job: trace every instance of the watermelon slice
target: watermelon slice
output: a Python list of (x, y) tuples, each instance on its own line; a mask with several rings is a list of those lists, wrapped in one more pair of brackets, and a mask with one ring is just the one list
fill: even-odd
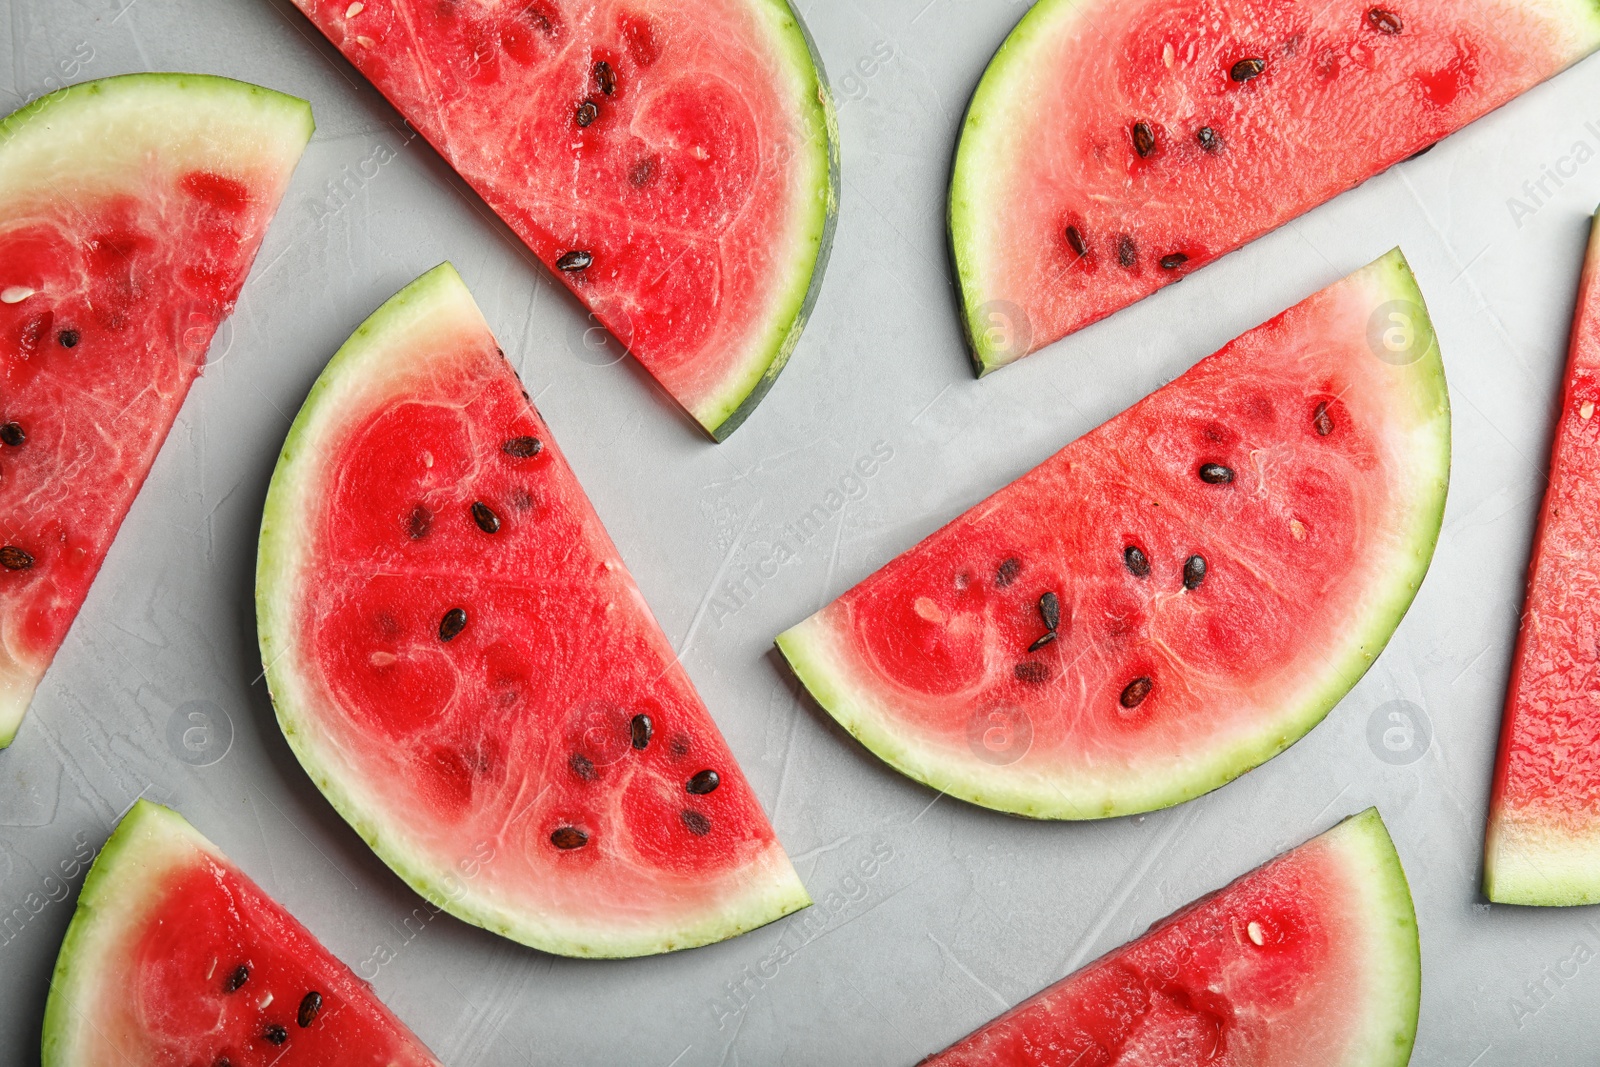
[(1600, 685), (1596, 638), (1600, 631), (1600, 568), (1595, 562), (1597, 525), (1600, 521), (1600, 417), (1600, 221), (1597, 215), (1582, 276), (1563, 399), (1503, 724), (1489, 813), (1485, 863), (1485, 894), (1495, 902), (1532, 905), (1574, 905), (1600, 902), (1600, 709), (1594, 697)]
[(44, 1018), (42, 1067), (321, 1067), (438, 1067), (430, 1053), (376, 998), (373, 991), (176, 812), (140, 799), (118, 826), (88, 876), (57, 961)]
[(546, 265), (716, 441), (725, 438), (749, 415), (790, 357), (817, 296), (832, 237), (838, 193), (837, 133), (833, 106), (818, 56), (788, 0), (495, 0), (472, 4), (431, 0), (294, 0), (301, 10), (443, 155)]
[(1427, 569), (1440, 527), (1450, 464), (1450, 419), (1443, 369), (1420, 292), (1397, 250), (1241, 336), (1167, 386), (1075, 442), (910, 550), (776, 641), (802, 681), (824, 708), (880, 757), (925, 784), (978, 804), (1040, 818), (1099, 818), (1164, 807), (1212, 790), (1285, 749), (1319, 722), (1373, 662), (1405, 613)]
[(0, 748), (9, 744), (42, 676), (62, 642), (205, 357), (212, 335), (232, 306), (313, 127), (309, 106), (302, 100), (226, 79), (196, 75), (140, 74), (86, 83), (45, 96), (0, 122), (0, 703)]
[(1369, 809), (1154, 925), (1149, 932), (1036, 995), (943, 1052), (924, 1060), (924, 1067), (1101, 1067), (1112, 1064), (1170, 1067), (1403, 1067), (1410, 1059), (1419, 1011), (1420, 957), (1415, 915), (1404, 870), (1377, 810)]
[(371, 316), (330, 362), (295, 421), (269, 490), (257, 569), (261, 650), (281, 727), (304, 766), (332, 803), (403, 879), (459, 917), (546, 951), (578, 956), (631, 956), (701, 945), (762, 925), (811, 903), (752, 792), (580, 487), (457, 273), (447, 263), (414, 282)]
[(1110, 314), (1420, 151), (1600, 47), (1600, 7), (1573, 0), (1367, 0), (1314, 4), (1263, 0), (1041, 0), (1026, 14), (993, 59), (970, 103), (955, 162), (950, 199), (950, 231), (974, 361), (980, 376)]

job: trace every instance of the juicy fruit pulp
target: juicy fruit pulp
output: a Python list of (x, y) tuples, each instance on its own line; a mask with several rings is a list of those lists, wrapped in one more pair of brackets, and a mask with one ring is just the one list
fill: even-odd
[(313, 125), (304, 101), (226, 79), (189, 75), (131, 75), (73, 86), (45, 97), (0, 122), (0, 418), (0, 747), (9, 744), (37, 685), (62, 642), (196, 375), (218, 323), (229, 313)]
[(1571, 343), (1562, 404), (1503, 725), (1488, 825), (1484, 892), (1494, 902), (1565, 906), (1600, 902), (1600, 710), (1593, 699), (1600, 682), (1595, 636), (1600, 630), (1600, 567), (1596, 567), (1596, 526), (1600, 519), (1600, 417), (1600, 223), (1597, 219), (1584, 268)]
[(1156, 924), (1148, 933), (1052, 986), (924, 1063), (924, 1067), (1036, 1067), (1063, 1065), (1159, 1064), (1163, 1067), (1404, 1067), (1414, 1043), (1420, 991), (1420, 963), (1415, 916), (1404, 872), (1377, 810), (1370, 809)]
[(719, 441), (738, 426), (770, 386), (798, 340), (821, 281), (837, 206), (837, 154), (831, 101), (803, 27), (784, 0), (509, 0), (469, 4), (424, 0), (295, 0), (302, 10), (427, 138), (609, 331), (624, 343), (676, 401)]
[(1096, 818), (1164, 807), (1215, 788), (1281, 751), (1321, 720), (1375, 659), (1412, 600), (1430, 561), (1442, 517), (1449, 468), (1449, 411), (1442, 366), (1415, 280), (1397, 250), (1249, 332), (938, 531), (777, 640), (780, 648), (817, 701), (878, 755), (915, 779), (969, 801), (1033, 817)]
[(1005, 365), (1147, 295), (1437, 141), (1600, 47), (1600, 10), (1569, 0), (1389, 0), (1308, 4), (1262, 0), (1042, 0), (1026, 15), (996, 55), (971, 101), (957, 155), (950, 199), (950, 225), (969, 334), (979, 374)]
[(297, 419), (269, 490), (258, 562), (258, 608), (263, 659), (282, 728), (316, 783), (385, 860), (420, 892), (460, 917), (548, 951), (583, 956), (637, 955), (705, 944), (763, 924), (810, 903), (753, 794), (581, 489), (458, 275), (446, 264), (419, 279), (373, 315), (330, 362)]
[(354, 974), (176, 813), (141, 799), (119, 825), (89, 875), (58, 960), (45, 1015), (42, 1067), (157, 1067), (228, 1064), (232, 1067), (311, 1067), (335, 1063), (348, 1067), (438, 1067), (437, 1062)]

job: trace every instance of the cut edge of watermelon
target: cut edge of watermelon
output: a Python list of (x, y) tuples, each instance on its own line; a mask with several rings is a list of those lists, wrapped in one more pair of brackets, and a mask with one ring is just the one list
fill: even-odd
[(819, 296), (836, 229), (841, 179), (837, 111), (820, 53), (807, 26), (787, 0), (766, 0), (760, 5), (775, 19), (774, 38), (804, 85), (808, 145), (821, 150), (812, 165), (826, 178), (804, 221), (797, 222), (795, 238), (816, 245), (811, 267), (802, 284), (794, 285), (773, 316), (776, 327), (755, 349), (758, 354), (725, 385), (689, 413), (719, 444), (741, 426), (768, 393), (795, 350)]
[(862, 744), (902, 773), (938, 791), (983, 807), (1031, 818), (1071, 820), (1097, 819), (1147, 812), (1181, 803), (1216, 789), (1283, 752), (1321, 722), (1376, 661), (1410, 607), (1429, 568), (1442, 526), (1451, 461), (1449, 396), (1440, 352), (1420, 289), (1398, 247), (1344, 280), (1372, 285), (1372, 307), (1393, 299), (1412, 302), (1425, 320), (1417, 326), (1435, 338), (1426, 355), (1407, 367), (1396, 368), (1396, 396), (1410, 401), (1415, 415), (1411, 454), (1416, 458), (1417, 480), (1430, 494), (1414, 503), (1409, 530), (1394, 539), (1405, 549), (1397, 554), (1388, 585), (1366, 604), (1366, 618), (1350, 629), (1345, 649), (1331, 658), (1321, 678), (1306, 686), (1299, 703), (1229, 747), (1219, 747), (1202, 760), (1191, 760), (1137, 791), (1117, 787), (1115, 799), (1100, 784), (1069, 793), (1069, 784), (1045, 775), (1014, 777), (1001, 784), (970, 772), (967, 762), (896, 727), (895, 718), (851, 667), (848, 636), (842, 638), (829, 615), (832, 604), (777, 637), (776, 644), (814, 700)]
[(199, 851), (227, 865), (227, 858), (175, 811), (141, 798), (126, 814), (111, 835), (87, 875), (55, 964), (43, 1022), (41, 1057), (43, 1067), (80, 1063), (79, 1047), (85, 1031), (94, 1032), (94, 1022), (77, 1007), (94, 999), (96, 977), (106, 969), (120, 934), (147, 910), (166, 884), (167, 876)]
[[(240, 139), (241, 147), (264, 159), (276, 154), (289, 160), (288, 170), (298, 161), (316, 126), (309, 102), (268, 88), (220, 76), (188, 73), (135, 73), (108, 77), (68, 86), (40, 97), (0, 119), (0, 198), (26, 194), (47, 177), (63, 150), (81, 146), (84, 158), (79, 178), (95, 178), (95, 164), (112, 158), (99, 147), (107, 136), (125, 140), (136, 130), (161, 126), (163, 108), (171, 117), (171, 130), (197, 126), (205, 116), (196, 111), (196, 94), (227, 104), (223, 109), (242, 129), (248, 124), (238, 117), (247, 113), (259, 123), (258, 136)], [(34, 675), (0, 672), (0, 750), (12, 744), (49, 661)], [(200, 155), (210, 161), (219, 153), (216, 138), (204, 138)], [(125, 187), (127, 176), (116, 169), (104, 175), (110, 188)], [(187, 143), (176, 139), (163, 147), (176, 152), (180, 168)], [(84, 110), (94, 108), (103, 113), (100, 117)]]
[(414, 858), (387, 819), (342, 785), (338, 772), (320, 757), (329, 747), (324, 740), (308, 737), (320, 729), (296, 674), (283, 665), (295, 646), (291, 597), (305, 550), (297, 542), (295, 521), (306, 509), (299, 499), (316, 475), (296, 472), (297, 458), (309, 454), (318, 459), (318, 439), (330, 421), (322, 416), (351, 402), (367, 388), (380, 388), (369, 362), (394, 356), (394, 350), (418, 323), (427, 320), (431, 330), (449, 334), (453, 325), (489, 331), (487, 322), (454, 266), (445, 262), (413, 281), (369, 316), (331, 359), (313, 387), (291, 428), (267, 494), (258, 553), (256, 600), (260, 649), (277, 720), (299, 762), (332, 806), (385, 863), (417, 893), (458, 918), (531, 947), (562, 955), (595, 958), (634, 957), (703, 946), (754, 930), (813, 903), (781, 846), (775, 842), (761, 865), (749, 868), (744, 895), (694, 924), (667, 932), (619, 932), (551, 917), (534, 918), (463, 890), (459, 878), (451, 886)]
[(1366, 1021), (1364, 1032), (1353, 1044), (1353, 1052), (1343, 1061), (1353, 1067), (1403, 1067), (1410, 1061), (1420, 1013), (1421, 977), (1420, 939), (1413, 898), (1399, 855), (1378, 809), (1371, 807), (1344, 820), (1317, 839), (1341, 855), (1343, 867), (1360, 902), (1350, 910), (1367, 923), (1370, 933), (1365, 955), (1370, 983), (1365, 1010), (1353, 1013)]

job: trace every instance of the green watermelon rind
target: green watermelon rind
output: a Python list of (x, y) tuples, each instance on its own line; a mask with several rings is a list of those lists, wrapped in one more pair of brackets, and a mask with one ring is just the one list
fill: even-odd
[[(194, 124), (196, 98), (226, 101), (226, 117), (242, 126), (255, 123), (261, 130), (256, 151), (261, 158), (278, 155), (297, 162), (315, 127), (309, 103), (301, 99), (248, 83), (217, 76), (185, 73), (135, 73), (104, 78), (68, 86), (43, 96), (0, 119), (0, 197), (26, 194), (36, 168), (44, 169), (59, 163), (73, 136), (84, 136), (74, 125), (89, 127), (78, 169), (79, 178), (114, 189), (129, 186), (127, 174), (96, 166), (107, 157), (101, 138), (112, 135), (125, 140), (158, 122), (157, 108), (171, 106), (182, 115), (181, 121)], [(0, 750), (11, 745), (35, 690), (26, 679), (0, 678)], [(107, 107), (127, 109), (120, 118), (86, 123), (82, 120)], [(31, 151), (34, 159), (22, 158)]]
[(1490, 901), (1503, 904), (1551, 907), (1590, 905), (1600, 901), (1600, 835), (1573, 833), (1561, 827), (1519, 819), (1507, 813), (1492, 813), (1486, 837), (1483, 892)]
[[(1421, 984), (1420, 936), (1408, 880), (1397, 851), (1378, 810), (1374, 807), (1347, 818), (1312, 842), (1339, 852), (1343, 870), (1358, 898), (1349, 909), (1367, 937), (1364, 977), (1370, 981), (1365, 1004), (1352, 1005), (1350, 1014), (1362, 1023), (1345, 1056), (1333, 1067), (1405, 1067), (1413, 1051), (1420, 1010)], [(1350, 932), (1334, 930), (1336, 938)]]
[(752, 0), (773, 25), (774, 38), (803, 84), (805, 144), (816, 151), (814, 166), (825, 175), (806, 224), (795, 240), (815, 245), (814, 259), (803, 285), (795, 285), (774, 317), (777, 326), (755, 347), (758, 354), (741, 373), (690, 412), (715, 441), (722, 442), (746, 420), (769, 391), (796, 348), (819, 295), (836, 228), (841, 179), (837, 112), (820, 54), (810, 32), (787, 0)]
[(1422, 295), (1402, 254), (1397, 248), (1346, 281), (1364, 276), (1373, 287), (1370, 298), (1374, 308), (1393, 299), (1407, 301), (1418, 309), (1417, 335), (1435, 338), (1425, 355), (1406, 367), (1393, 367), (1374, 358), (1373, 366), (1388, 368), (1397, 380), (1397, 392), (1414, 402), (1419, 428), (1413, 446), (1418, 489), (1408, 533), (1399, 540), (1409, 548), (1389, 573), (1386, 589), (1374, 598), (1364, 620), (1352, 623), (1346, 652), (1330, 663), (1321, 681), (1293, 708), (1232, 745), (1199, 758), (1189, 757), (1166, 773), (1107, 790), (1072, 795), (1069, 783), (1041, 774), (1026, 782), (1001, 776), (1008, 768), (985, 767), (975, 773), (967, 753), (950, 754), (890, 728), (873, 707), (874, 695), (853, 688), (850, 668), (832, 653), (833, 633), (821, 611), (777, 637), (776, 644), (815, 701), (865, 746), (909, 778), (970, 803), (1029, 818), (1075, 820), (1106, 818), (1157, 810), (1190, 800), (1220, 787), (1279, 754), (1321, 722), (1375, 662), (1413, 602), (1429, 566), (1441, 530), (1450, 472), (1450, 407), (1442, 360)]
[(227, 862), (215, 847), (176, 812), (140, 798), (111, 834), (87, 875), (58, 957), (51, 981), (42, 1030), (41, 1067), (69, 1067), (84, 1061), (76, 1034), (82, 1029), (94, 1030), (94, 1023), (80, 1006), (94, 1003), (98, 980), (117, 951), (122, 934), (143, 918), (166, 883), (170, 874), (204, 853), (223, 863)]
[(301, 457), (316, 454), (316, 442), (327, 424), (336, 423), (348, 395), (379, 376), (369, 362), (392, 337), (404, 337), (411, 325), (451, 305), (489, 329), (455, 267), (446, 262), (422, 275), (378, 308), (337, 351), (310, 391), (289, 432), (267, 494), (258, 551), (256, 602), (260, 651), (279, 726), (303, 768), (339, 814), (401, 879), (434, 905), (464, 921), (538, 949), (560, 955), (591, 958), (633, 957), (702, 946), (745, 933), (809, 906), (812, 902), (788, 861), (765, 863), (741, 899), (693, 925), (663, 933), (617, 933), (569, 924), (567, 929), (475, 898), (452, 872), (443, 877), (386, 827), (379, 813), (346, 787), (310, 736), (318, 727), (290, 662), (294, 608), (291, 600), (303, 512), (297, 498), (314, 472), (301, 473)]

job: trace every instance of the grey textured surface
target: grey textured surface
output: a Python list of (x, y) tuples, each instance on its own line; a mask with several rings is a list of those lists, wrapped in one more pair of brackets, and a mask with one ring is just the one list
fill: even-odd
[[(1591, 60), (1413, 160), (1169, 289), (979, 384), (971, 378), (954, 308), (944, 242), (944, 188), (960, 112), (985, 63), (1025, 5), (997, 0), (812, 0), (802, 9), (840, 97), (844, 172), (842, 215), (830, 272), (808, 334), (769, 399), (725, 445), (710, 446), (629, 361), (618, 361), (512, 237), (284, 0), (0, 0), (0, 110), (66, 82), (137, 70), (190, 69), (239, 77), (310, 98), (320, 126), (241, 298), (12, 749), (0, 754), (0, 912), (27, 916), (0, 944), (0, 1064), (34, 1062), (50, 969), (76, 893), (49, 876), (141, 794), (176, 806), (359, 971), (449, 1064), (910, 1064), (1191, 899), (1372, 802), (1381, 806), (1410, 875), (1424, 943), (1424, 1002), (1416, 1065), (1593, 1064), (1600, 1032), (1600, 915), (1487, 906), (1478, 889), (1483, 819), (1499, 717), (1589, 212), (1600, 194), (1600, 60)], [(442, 916), (409, 931), (402, 922), (420, 902), (376, 860), (309, 784), (277, 731), (259, 675), (251, 596), (256, 531), (269, 474), (288, 422), (329, 354), (375, 306), (419, 273), (446, 257), (461, 268), (751, 778), (818, 904), (812, 911), (717, 947), (635, 962), (576, 962), (544, 956)], [(769, 648), (772, 637), (977, 500), (1231, 338), (1399, 243), (1415, 267), (1441, 337), (1455, 412), (1455, 476), (1443, 535), (1429, 580), (1386, 654), (1322, 726), (1284, 755), (1215, 794), (1155, 815), (1079, 825), (1027, 824), (941, 798), (886, 769), (806, 702)], [(723, 583), (770, 558), (774, 532), (811, 508), (879, 441), (894, 454), (824, 531), (742, 603), (716, 601)], [(1515, 216), (1507, 199), (1559, 167), (1542, 207)], [(1389, 736), (1397, 712), (1426, 728)]]

